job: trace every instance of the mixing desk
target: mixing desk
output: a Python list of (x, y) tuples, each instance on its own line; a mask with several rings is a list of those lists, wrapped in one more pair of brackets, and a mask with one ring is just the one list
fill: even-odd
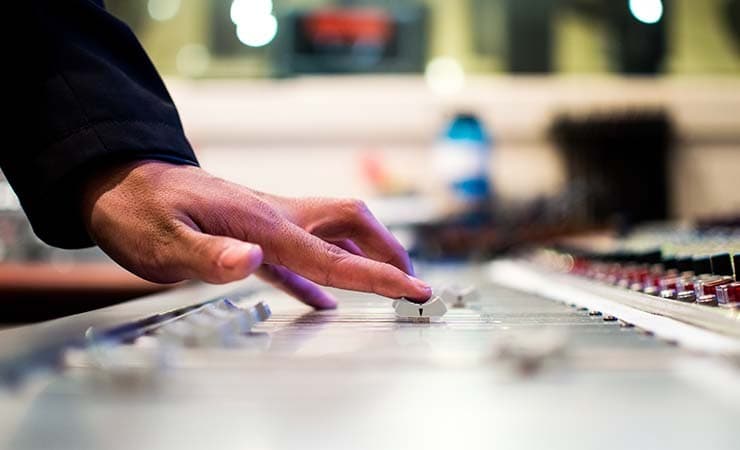
[[(482, 265), (441, 265), (420, 267), (421, 274), (435, 285), (476, 286), (475, 300), (453, 304), (439, 321), (407, 321), (397, 316), (391, 301), (371, 295), (337, 292), (342, 301), (338, 310), (316, 312), (254, 281), (221, 287), (197, 285), (57, 321), (0, 332), (2, 372), (6, 385), (0, 405), (0, 447), (14, 449), (100, 449), (159, 448), (163, 449), (416, 448), (618, 448), (737, 449), (740, 402), (739, 339), (736, 326), (710, 330), (640, 306), (641, 294), (543, 270), (528, 262), (505, 260)], [(728, 324), (738, 324), (731, 315), (717, 315)]]

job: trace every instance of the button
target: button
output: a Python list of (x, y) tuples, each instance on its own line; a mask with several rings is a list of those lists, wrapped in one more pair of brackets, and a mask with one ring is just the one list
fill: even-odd
[(696, 299), (694, 290), (686, 290), (677, 293), (677, 300), (684, 302), (693, 303)]
[(263, 302), (258, 302), (253, 308), (254, 312), (254, 316), (257, 321), (260, 322), (267, 320), (271, 315), (271, 311), (268, 305)]
[(217, 304), (208, 304), (203, 309), (203, 313), (211, 316), (220, 323), (220, 327), (224, 335), (224, 344), (228, 346), (235, 345), (238, 340), (235, 335), (243, 334), (250, 331), (255, 322), (249, 313), (238, 308), (234, 309), (225, 309)]
[(648, 286), (642, 291), (646, 294), (655, 296), (659, 294), (659, 288), (655, 286)]
[(723, 306), (733, 307), (737, 306), (740, 302), (740, 282), (735, 282), (730, 284), (719, 286), (716, 289), (716, 293), (717, 299), (719, 304)]
[(271, 311), (268, 305), (263, 302), (259, 302), (252, 306), (245, 308), (240, 306), (227, 298), (215, 303), (215, 308), (219, 310), (229, 313), (229, 320), (231, 324), (237, 327), (239, 333), (244, 334), (250, 332), (253, 326), (260, 322), (267, 320), (271, 315)]
[(707, 306), (717, 306), (718, 304), (717, 297), (713, 294), (709, 294), (707, 295), (703, 295), (696, 299), (696, 303), (699, 304)]
[(223, 299), (213, 303), (218, 309), (226, 310), (227, 311), (240, 310), (241, 308), (229, 298), (225, 298)]

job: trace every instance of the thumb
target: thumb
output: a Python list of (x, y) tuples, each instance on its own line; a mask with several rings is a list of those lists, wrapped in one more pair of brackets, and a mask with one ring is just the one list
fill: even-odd
[(177, 250), (178, 255), (176, 259), (188, 278), (194, 278), (211, 283), (221, 284), (242, 279), (256, 271), (262, 263), (263, 253), (259, 245), (245, 242), (229, 237), (209, 235), (193, 230), (187, 230)]

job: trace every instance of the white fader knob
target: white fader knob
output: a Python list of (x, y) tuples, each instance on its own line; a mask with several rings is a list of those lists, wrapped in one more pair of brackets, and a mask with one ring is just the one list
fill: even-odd
[(446, 303), (451, 305), (454, 308), (464, 308), (469, 303), (478, 300), (478, 292), (474, 286), (462, 287), (458, 285), (451, 285), (443, 289), (440, 296)]
[(406, 321), (427, 323), (440, 320), (443, 315), (447, 313), (447, 308), (443, 300), (439, 296), (434, 296), (429, 300), (423, 304), (414, 303), (404, 299), (393, 302), (396, 314), (399, 319)]

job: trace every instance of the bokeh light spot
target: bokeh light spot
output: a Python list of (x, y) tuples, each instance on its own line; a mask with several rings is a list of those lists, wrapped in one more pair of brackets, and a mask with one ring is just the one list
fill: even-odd
[(648, 24), (654, 24), (661, 20), (663, 13), (663, 4), (661, 0), (629, 0), (629, 9), (634, 18), (643, 23)]

